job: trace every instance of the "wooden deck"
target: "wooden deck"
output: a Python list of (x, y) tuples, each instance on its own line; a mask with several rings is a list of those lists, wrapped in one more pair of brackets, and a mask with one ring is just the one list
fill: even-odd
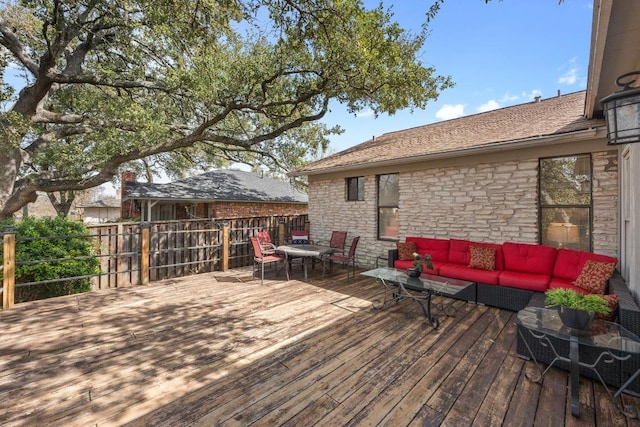
[[(306, 284), (298, 272), (289, 280), (252, 280), (250, 270), (236, 270), (225, 273), (210, 273), (154, 283), (148, 286), (114, 289), (18, 305), (11, 311), (0, 311), (0, 426), (62, 425), (66, 426), (113, 425), (152, 426), (215, 425), (235, 426), (448, 425), (508, 426), (529, 425), (640, 425), (616, 413), (601, 385), (581, 378), (581, 417), (571, 417), (566, 372), (553, 369), (539, 385), (528, 380), (524, 374), (535, 366), (516, 357), (514, 313), (453, 300), (458, 311), (456, 317), (444, 317), (439, 331), (430, 328), (414, 302), (407, 301), (381, 312), (371, 310), (371, 301), (381, 295), (382, 287), (370, 279), (359, 277), (347, 283), (344, 275), (334, 275), (323, 281), (317, 271)], [(625, 400), (640, 406), (640, 399), (623, 394)]]

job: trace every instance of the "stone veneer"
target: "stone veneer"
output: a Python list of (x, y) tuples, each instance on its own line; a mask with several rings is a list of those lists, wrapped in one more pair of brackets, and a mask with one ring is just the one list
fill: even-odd
[[(419, 170), (400, 174), (400, 240), (409, 235), (443, 238), (457, 238), (500, 243), (507, 241), (538, 243), (538, 217), (537, 200), (538, 178), (538, 158), (527, 160), (480, 164), (472, 166)], [(376, 206), (376, 177), (370, 175), (365, 177), (365, 201), (349, 202), (345, 201), (345, 179), (335, 179), (311, 182), (309, 194), (309, 216), (312, 238), (316, 240), (328, 240), (332, 230), (348, 230), (348, 243), (355, 235), (362, 236), (357, 251), (357, 263), (362, 267), (375, 265), (377, 258), (395, 246), (395, 242), (377, 241)], [(593, 153), (593, 251), (617, 257), (618, 232), (616, 227), (618, 212), (617, 152)]]

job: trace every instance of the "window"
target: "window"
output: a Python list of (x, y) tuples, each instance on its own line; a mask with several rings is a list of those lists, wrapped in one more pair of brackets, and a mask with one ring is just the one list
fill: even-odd
[(346, 187), (347, 201), (364, 201), (364, 177), (355, 177), (351, 178), (346, 178)]
[(591, 158), (589, 154), (575, 156), (540, 159), (539, 177), (540, 241), (544, 245), (589, 251), (591, 250), (592, 186), (592, 175)]
[(382, 240), (399, 240), (399, 174), (387, 174), (377, 176), (377, 187), (378, 195), (377, 199), (378, 207), (378, 238)]

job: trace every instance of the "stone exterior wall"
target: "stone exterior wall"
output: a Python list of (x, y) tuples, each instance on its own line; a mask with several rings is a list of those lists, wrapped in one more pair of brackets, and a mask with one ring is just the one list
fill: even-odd
[[(443, 238), (457, 238), (499, 243), (510, 241), (525, 243), (538, 243), (538, 158), (526, 160), (479, 164), (472, 166), (419, 170), (400, 174), (400, 241), (410, 235)], [(362, 236), (357, 252), (357, 263), (363, 267), (375, 266), (377, 258), (396, 246), (395, 242), (377, 241), (376, 176), (365, 176), (365, 201), (348, 203), (345, 199), (345, 179), (335, 179), (310, 182), (309, 215), (312, 239), (328, 239), (332, 230), (345, 230), (349, 231), (348, 242), (356, 235)], [(618, 235), (617, 231), (618, 213), (617, 156), (615, 152), (593, 153), (593, 203), (594, 209), (593, 228), (594, 252), (617, 256)]]
[(593, 173), (593, 188), (592, 192), (593, 208), (593, 252), (618, 257), (619, 229), (618, 231), (619, 217), (618, 157), (617, 151), (592, 153)]

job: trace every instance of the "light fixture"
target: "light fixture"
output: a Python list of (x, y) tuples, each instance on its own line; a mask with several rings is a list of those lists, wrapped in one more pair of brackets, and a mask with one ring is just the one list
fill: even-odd
[(606, 119), (608, 144), (613, 145), (640, 142), (640, 87), (633, 88), (629, 86), (638, 78), (636, 77), (628, 79), (633, 76), (640, 76), (640, 71), (635, 71), (619, 76), (616, 80), (616, 85), (623, 88), (621, 90), (603, 98), (600, 102), (604, 105), (604, 115)]
[(568, 223), (557, 223), (551, 222), (547, 230), (547, 239), (557, 243), (559, 247), (563, 247), (568, 244), (573, 244), (578, 243), (579, 239), (579, 233), (578, 226), (574, 224)]

